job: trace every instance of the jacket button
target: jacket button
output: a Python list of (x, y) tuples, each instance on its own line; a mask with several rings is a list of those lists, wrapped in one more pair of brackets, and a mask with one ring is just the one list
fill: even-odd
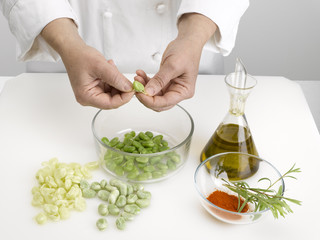
[(158, 14), (163, 14), (165, 12), (166, 8), (165, 4), (161, 3), (156, 6), (156, 10)]
[(157, 52), (153, 54), (152, 57), (154, 61), (159, 62), (161, 61), (161, 54), (158, 52)]

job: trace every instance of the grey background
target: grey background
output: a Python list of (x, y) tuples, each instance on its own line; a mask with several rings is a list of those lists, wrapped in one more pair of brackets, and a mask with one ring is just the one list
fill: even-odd
[(231, 55), (225, 59), (227, 72), (231, 72), (234, 64), (234, 60), (236, 56), (240, 56), (247, 67), (248, 71), (251, 75), (262, 75), (283, 76), (293, 80), (320, 80), (320, 0), (251, 0), (249, 8), (241, 20), (235, 48)]
[[(241, 57), (251, 75), (260, 75), (283, 76), (293, 80), (320, 80), (320, 0), (251, 0), (249, 8), (241, 20), (240, 24), (235, 48), (231, 54), (225, 58), (225, 72), (228, 73), (233, 71), (235, 59), (237, 56)], [(15, 39), (11, 34), (6, 20), (2, 14), (0, 14), (0, 76), (13, 76), (25, 71), (25, 64), (16, 62), (15, 55)]]

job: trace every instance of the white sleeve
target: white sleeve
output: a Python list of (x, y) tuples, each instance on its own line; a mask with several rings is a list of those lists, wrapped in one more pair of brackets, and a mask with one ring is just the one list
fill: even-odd
[(182, 14), (196, 12), (194, 13), (199, 13), (209, 18), (214, 21), (218, 28), (214, 35), (208, 42), (205, 46), (211, 48), (215, 52), (220, 53), (226, 57), (232, 50), (235, 44), (235, 41), (238, 29), (239, 22), (241, 17), (249, 6), (249, 0), (185, 0), (181, 0), (180, 7), (178, 11), (177, 18), (178, 20)]
[(56, 61), (61, 58), (56, 51), (47, 44), (45, 40), (41, 37), (40, 33), (45, 26), (52, 21), (59, 18), (68, 18), (73, 19), (78, 26), (77, 18), (68, 1), (66, 0), (0, 0), (3, 13), (8, 21), (10, 29), (16, 39), (18, 44), (17, 49), (17, 59), (20, 61)]

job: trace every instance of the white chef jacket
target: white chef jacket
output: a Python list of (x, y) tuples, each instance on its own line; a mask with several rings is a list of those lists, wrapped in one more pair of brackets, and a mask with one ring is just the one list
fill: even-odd
[(59, 65), (45, 64), (39, 65), (33, 61), (58, 61), (60, 58), (57, 52), (47, 44), (40, 34), (41, 30), (50, 22), (55, 19), (64, 17), (73, 19), (77, 26), (80, 34), (86, 43), (100, 51), (108, 59), (113, 59), (120, 71), (124, 73), (134, 73), (138, 68), (150, 73), (154, 73), (158, 71), (162, 55), (167, 46), (177, 35), (177, 21), (182, 14), (195, 12), (205, 15), (217, 24), (218, 29), (212, 38), (208, 41), (203, 50), (200, 63), (199, 73), (206, 74), (223, 74), (223, 68), (222, 55), (227, 56), (234, 47), (239, 21), (249, 4), (249, 0), (0, 0), (3, 13), (8, 20), (11, 31), (16, 38), (18, 43), (17, 54), (17, 60), (30, 62), (28, 66), (29, 71), (65, 71), (61, 61)]

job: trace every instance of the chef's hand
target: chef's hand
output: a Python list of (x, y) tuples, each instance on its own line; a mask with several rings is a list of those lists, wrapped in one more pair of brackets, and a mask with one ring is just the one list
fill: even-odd
[(214, 22), (201, 14), (192, 13), (190, 14), (186, 14), (181, 17), (178, 24), (178, 37), (168, 45), (162, 57), (159, 71), (150, 79), (143, 70), (138, 70), (135, 79), (145, 84), (145, 90), (147, 94), (140, 93), (136, 94), (138, 98), (145, 106), (157, 111), (162, 111), (170, 109), (182, 100), (190, 98), (194, 95), (196, 81), (198, 73), (200, 59), (203, 47), (209, 38), (213, 35), (217, 28)]
[[(195, 47), (192, 41), (181, 39), (176, 39), (169, 44), (163, 55), (163, 58), (158, 73), (151, 78), (149, 78), (143, 70), (137, 70), (135, 80), (142, 82), (145, 86), (146, 95), (141, 93), (137, 94), (137, 98), (147, 107), (157, 111), (163, 111), (171, 108), (181, 101), (185, 99), (191, 98), (194, 94), (195, 85), (197, 76), (199, 63), (201, 52), (201, 47)], [(191, 49), (188, 51), (185, 49)]]
[(72, 20), (65, 18), (61, 18), (53, 21), (44, 28), (41, 34), (42, 36), (60, 55), (68, 73), (69, 79), (77, 101), (82, 105), (87, 105), (103, 109), (109, 109), (116, 108), (128, 102), (134, 94), (132, 90), (132, 83), (119, 72), (112, 60), (107, 61), (102, 54), (95, 49), (85, 44), (78, 34), (77, 29)]

